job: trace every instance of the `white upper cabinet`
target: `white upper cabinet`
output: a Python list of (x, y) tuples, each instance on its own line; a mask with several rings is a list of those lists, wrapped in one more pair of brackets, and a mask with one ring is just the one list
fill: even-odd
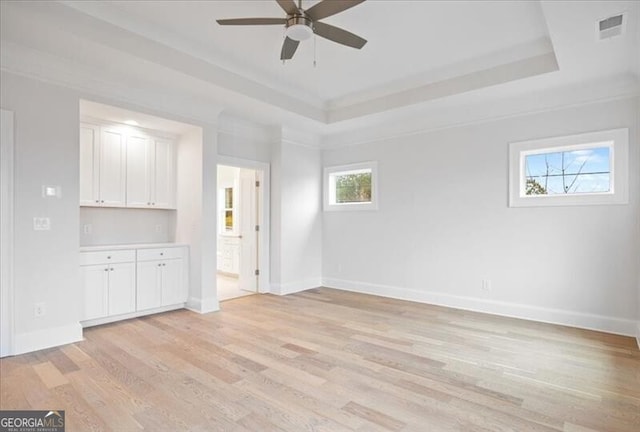
[(171, 209), (175, 208), (176, 185), (175, 173), (176, 169), (175, 143), (165, 139), (154, 139), (155, 161), (154, 167), (155, 171), (154, 181), (152, 184), (152, 201), (154, 207)]
[(100, 205), (110, 207), (121, 207), (125, 205), (126, 187), (126, 157), (125, 136), (123, 132), (114, 129), (102, 128), (101, 133), (100, 150), (99, 177)]
[(174, 141), (153, 136), (129, 127), (111, 126), (100, 126), (82, 122), (80, 126), (80, 206), (175, 209), (176, 185), (176, 150)]
[(80, 205), (89, 206), (96, 206), (100, 204), (99, 187), (99, 160), (100, 144), (99, 127), (97, 126), (84, 123), (80, 125), (80, 192)]
[(176, 187), (175, 176), (175, 145), (173, 141), (140, 135), (130, 135), (127, 142), (127, 207), (170, 209), (175, 208), (175, 191)]
[(152, 141), (147, 137), (141, 134), (136, 134), (127, 136), (127, 207), (137, 207), (142, 208), (151, 207), (151, 200), (153, 173), (153, 163), (154, 155)]
[(87, 206), (120, 207), (125, 205), (126, 183), (126, 159), (124, 135), (119, 130), (104, 128), (89, 124), (81, 124), (80, 129), (80, 205)]

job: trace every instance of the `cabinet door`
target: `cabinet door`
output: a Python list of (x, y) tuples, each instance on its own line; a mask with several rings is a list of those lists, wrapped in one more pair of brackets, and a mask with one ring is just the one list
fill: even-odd
[(163, 262), (162, 271), (162, 306), (178, 304), (186, 302), (187, 298), (186, 285), (184, 281), (183, 273), (184, 259), (172, 259)]
[(133, 312), (136, 310), (136, 290), (135, 263), (110, 264), (109, 269), (108, 310), (108, 315), (115, 315)]
[(143, 261), (137, 263), (137, 275), (136, 279), (137, 283), (136, 296), (137, 310), (140, 311), (161, 306), (162, 302), (162, 286), (161, 282), (162, 274), (162, 270), (161, 262), (157, 261)]
[(126, 199), (127, 203), (127, 207), (136, 207), (141, 208), (151, 207), (152, 184), (153, 176), (154, 149), (153, 144), (148, 137), (141, 134), (132, 134), (127, 137), (127, 144), (126, 148), (127, 158), (127, 177), (126, 181), (127, 189)]
[(108, 310), (107, 306), (108, 302), (108, 265), (81, 266), (83, 301), (83, 308), (82, 319), (86, 320), (104, 317), (108, 315)]
[(80, 158), (80, 182), (79, 186), (80, 192), (80, 206), (95, 206), (99, 205), (99, 149), (100, 145), (99, 129), (97, 126), (86, 124), (80, 124), (80, 144), (79, 148)]
[(118, 130), (107, 128), (102, 128), (101, 132), (100, 151), (100, 171), (99, 175), (100, 193), (100, 204), (103, 206), (118, 207), (125, 207), (126, 181), (126, 150), (124, 134)]
[(155, 171), (155, 180), (152, 186), (152, 197), (153, 207), (158, 208), (172, 209), (175, 208), (175, 195), (176, 191), (175, 170), (176, 163), (175, 150), (175, 143), (171, 141), (162, 139), (155, 139), (155, 161), (154, 165)]

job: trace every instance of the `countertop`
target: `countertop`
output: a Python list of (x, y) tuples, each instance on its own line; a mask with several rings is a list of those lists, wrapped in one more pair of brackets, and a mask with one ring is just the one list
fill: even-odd
[(92, 252), (110, 250), (118, 250), (141, 249), (157, 248), (178, 247), (182, 247), (189, 246), (188, 244), (180, 243), (138, 243), (134, 244), (120, 244), (89, 246), (80, 246), (80, 252)]

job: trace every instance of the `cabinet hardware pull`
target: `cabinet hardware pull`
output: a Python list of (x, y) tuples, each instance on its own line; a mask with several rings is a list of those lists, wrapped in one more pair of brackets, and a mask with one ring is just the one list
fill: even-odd
[(95, 200), (96, 204), (97, 203), (101, 202), (99, 200)]
[(111, 256), (107, 256), (107, 259), (111, 259)]

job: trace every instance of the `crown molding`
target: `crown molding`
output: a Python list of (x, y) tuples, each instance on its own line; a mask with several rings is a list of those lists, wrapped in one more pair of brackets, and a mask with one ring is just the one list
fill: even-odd
[(640, 97), (640, 84), (635, 74), (622, 75), (569, 86), (560, 87), (504, 99), (488, 98), (470, 101), (471, 98), (463, 97), (444, 106), (436, 101), (430, 104), (424, 104), (413, 109), (399, 110), (386, 118), (379, 116), (369, 116), (366, 121), (360, 120), (359, 127), (336, 131), (323, 136), (321, 146), (325, 149), (336, 148), (378, 142), (437, 131), (486, 123), (507, 119), (624, 99)]

